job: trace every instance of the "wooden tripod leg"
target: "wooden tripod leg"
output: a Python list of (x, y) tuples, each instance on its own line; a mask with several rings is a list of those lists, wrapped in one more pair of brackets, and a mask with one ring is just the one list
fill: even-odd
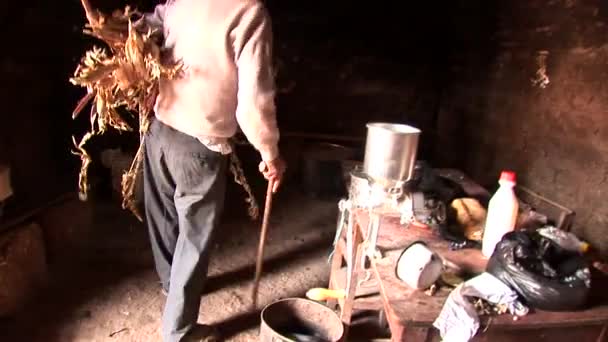
[[(332, 259), (330, 271), (329, 289), (334, 289), (334, 284), (336, 284), (336, 278), (339, 277), (338, 273), (341, 272), (341, 268), (343, 261), (344, 256), (338, 242), (335, 247), (334, 252)], [(332, 298), (327, 300), (326, 304), (330, 309), (335, 310), (338, 305), (337, 299)], [(342, 237), (340, 235), (340, 240)]]
[(355, 224), (353, 224), (352, 235), (353, 247), (354, 251), (351, 254), (351, 260), (346, 261), (352, 264), (352, 275), (347, 278), (351, 279), (347, 285), (347, 291), (341, 313), (341, 319), (344, 325), (344, 333), (343, 342), (347, 339), (348, 332), (351, 324), (352, 315), (354, 310), (354, 305), (358, 283), (358, 274), (361, 267), (361, 259), (362, 253), (364, 253), (360, 231), (359, 227)]

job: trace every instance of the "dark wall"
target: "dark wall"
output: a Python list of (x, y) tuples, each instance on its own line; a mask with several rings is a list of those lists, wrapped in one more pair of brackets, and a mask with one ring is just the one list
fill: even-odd
[[(395, 121), (416, 125), (424, 131), (420, 153), (428, 159), (431, 146), (438, 92), (442, 82), (437, 67), (442, 61), (442, 55), (437, 53), (443, 20), (431, 4), (406, 8), (388, 5), (372, 7), (345, 1), (333, 1), (328, 4), (322, 1), (267, 1), (273, 20), (276, 39), (276, 54), (281, 92), (277, 99), (281, 131), (336, 134), (364, 137), (366, 122), (377, 120)], [(79, 140), (89, 127), (85, 115), (75, 122), (69, 118), (74, 105), (84, 91), (69, 84), (68, 80), (81, 56), (94, 42), (80, 33), (86, 20), (79, 0), (58, 3), (38, 0), (24, 4), (12, 1), (2, 3), (2, 28), (11, 34), (5, 35), (5, 52), (1, 59), (3, 113), (0, 128), (0, 159), (8, 159), (14, 171), (14, 180), (17, 196), (24, 202), (39, 202), (62, 191), (75, 190), (78, 159), (70, 154), (72, 134)], [(92, 0), (93, 6), (104, 11), (121, 8), (127, 3), (141, 10), (150, 10), (156, 1)], [(106, 147), (115, 147), (119, 139), (110, 135), (88, 146), (95, 160), (91, 174), (93, 180), (99, 164), (96, 152)]]
[[(458, 165), (485, 184), (494, 185), (501, 169), (508, 168), (518, 172), (521, 183), (577, 211), (576, 229), (604, 252), (608, 253), (608, 238), (605, 231), (608, 221), (608, 208), (604, 202), (608, 187), (608, 103), (607, 96), (608, 28), (605, 13), (597, 1), (510, 1), (500, 1), (497, 8), (489, 9), (481, 2), (475, 7), (477, 12), (493, 13), (497, 16), (496, 25), (485, 26), (485, 30), (493, 33), (491, 38), (455, 51), (451, 57), (450, 82), (442, 97), (439, 125), (440, 137), (436, 151), (437, 160), (446, 165)], [(538, 68), (536, 58), (539, 51), (548, 51), (545, 70), (550, 82), (544, 89), (531, 83)], [(470, 25), (484, 26), (477, 16), (461, 16), (459, 36), (472, 31)]]
[[(302, 1), (266, 0), (273, 19), (280, 92), (277, 101), (281, 131), (335, 134), (364, 137), (366, 122), (378, 120), (408, 123), (423, 129), (420, 156), (440, 166), (460, 167), (485, 184), (493, 186), (501, 168), (512, 168), (518, 172), (522, 183), (578, 211), (577, 228), (598, 245), (608, 246), (608, 238), (603, 234), (608, 218), (608, 210), (602, 201), (608, 186), (608, 122), (606, 118), (606, 63), (608, 59), (606, 13), (597, 0), (527, 0), (427, 2), (390, 2), (358, 4), (352, 1)], [(69, 154), (71, 134), (81, 137), (87, 127), (87, 120), (71, 121), (70, 114), (75, 102), (83, 92), (66, 82), (79, 58), (92, 41), (84, 38), (80, 32), (85, 18), (78, 0), (57, 3), (35, 0), (27, 3), (27, 10), (18, 1), (3, 2), (0, 13), (5, 45), (1, 60), (3, 113), (0, 128), (0, 159), (8, 159), (16, 170), (16, 191), (22, 196), (34, 200), (62, 189), (75, 189), (78, 160)], [(547, 71), (550, 82), (546, 88), (535, 87), (530, 81), (538, 68), (535, 58), (540, 50), (548, 50)], [(128, 2), (95, 0), (93, 5), (106, 9), (121, 7)], [(142, 0), (128, 3), (149, 10), (154, 2)], [(112, 137), (97, 144), (108, 147), (114, 143)]]
[(301, 131), (364, 137), (366, 132), (365, 123), (372, 121), (390, 121), (411, 124), (423, 129), (421, 155), (429, 159), (437, 111), (437, 101), (442, 83), (442, 71), (445, 55), (441, 53), (443, 47), (438, 43), (444, 35), (447, 12), (437, 11), (437, 3), (415, 3), (383, 2), (381, 6), (340, 0), (332, 1), (275, 1), (267, 1), (273, 20), (276, 41), (275, 45), (279, 76), (278, 80), (281, 92), (278, 98), (279, 120), (284, 131)]
[[(36, 206), (64, 192), (77, 190), (77, 174), (80, 163), (77, 157), (71, 154), (72, 146), (71, 135), (79, 140), (88, 128), (89, 124), (85, 116), (74, 122), (71, 118), (71, 113), (78, 99), (84, 94), (84, 90), (74, 87), (68, 81), (85, 49), (93, 45), (93, 40), (81, 34), (85, 19), (80, 0), (73, 0), (58, 2), (35, 0), (26, 2), (6, 1), (0, 5), (0, 26), (3, 33), (3, 46), (0, 64), (2, 113), (0, 117), (0, 162), (7, 162), (11, 165), (16, 207), (23, 210)], [(105, 9), (121, 5), (126, 2), (97, 0), (91, 2), (97, 7)], [(133, 0), (132, 4), (147, 4)]]
[[(41, 1), (29, 1), (27, 9), (18, 1), (5, 1), (0, 6), (0, 25), (3, 33), (3, 47), (0, 62), (2, 112), (0, 126), (0, 158), (11, 163), (16, 198), (31, 205), (47, 200), (62, 191), (73, 168), (70, 163), (70, 136), (73, 130), (70, 118), (70, 110), (66, 105), (66, 98), (75, 94), (67, 82), (67, 77), (71, 74), (75, 61), (78, 38), (74, 19), (79, 10), (77, 1), (62, 2), (60, 7), (53, 2)], [(65, 16), (69, 20), (64, 20), (61, 16)]]

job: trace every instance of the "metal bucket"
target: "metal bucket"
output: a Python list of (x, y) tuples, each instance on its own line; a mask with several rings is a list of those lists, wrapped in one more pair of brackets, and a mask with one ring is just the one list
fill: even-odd
[(378, 182), (388, 187), (404, 182), (407, 182), (412, 176), (417, 154), (419, 136), (421, 132), (419, 129), (408, 125), (387, 123), (368, 123), (364, 162), (364, 172)]
[(344, 332), (344, 328), (341, 320), (335, 312), (323, 305), (316, 302), (305, 299), (297, 298), (290, 298), (275, 302), (265, 307), (261, 314), (260, 342), (301, 342), (305, 341), (326, 342), (330, 342), (339, 341), (342, 337)]

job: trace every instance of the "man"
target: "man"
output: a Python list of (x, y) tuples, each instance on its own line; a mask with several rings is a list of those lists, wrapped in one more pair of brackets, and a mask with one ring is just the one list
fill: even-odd
[(238, 125), (251, 143), (261, 154), (260, 170), (268, 180), (274, 182), (276, 191), (283, 177), (285, 165), (279, 154), (278, 145), (279, 134), (276, 122), (274, 100), (275, 91), (272, 64), (272, 34), (269, 16), (262, 4), (256, 0), (175, 0), (159, 6), (145, 19), (162, 25), (165, 39), (165, 46), (175, 60), (182, 60), (186, 70), (180, 79), (161, 82), (160, 93), (155, 106), (155, 117), (147, 134), (144, 167), (144, 181), (146, 216), (157, 271), (167, 297), (162, 322), (162, 335), (165, 342), (187, 341), (194, 332), (202, 327), (196, 325), (199, 312), (200, 298), (206, 277), (211, 242), (223, 204), (225, 190), (227, 155), (232, 151), (227, 139), (235, 134)]

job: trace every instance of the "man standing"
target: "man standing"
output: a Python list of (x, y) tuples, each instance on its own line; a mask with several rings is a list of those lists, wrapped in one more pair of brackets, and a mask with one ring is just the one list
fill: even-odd
[(146, 217), (157, 271), (167, 297), (162, 322), (162, 335), (165, 342), (187, 341), (196, 329), (201, 296), (206, 278), (211, 241), (223, 206), (225, 191), (227, 155), (232, 150), (228, 140), (240, 126), (247, 138), (260, 153), (262, 161), (260, 168), (267, 180), (275, 182), (274, 192), (281, 182), (286, 167), (278, 152), (279, 133), (276, 122), (274, 101), (275, 87), (272, 66), (272, 35), (270, 19), (264, 6), (257, 0), (170, 0), (164, 5), (160, 5), (145, 19), (162, 25), (166, 47), (173, 59), (183, 61), (185, 68), (184, 75), (178, 79), (161, 81), (160, 93), (155, 106), (155, 116), (145, 140), (144, 182)]

